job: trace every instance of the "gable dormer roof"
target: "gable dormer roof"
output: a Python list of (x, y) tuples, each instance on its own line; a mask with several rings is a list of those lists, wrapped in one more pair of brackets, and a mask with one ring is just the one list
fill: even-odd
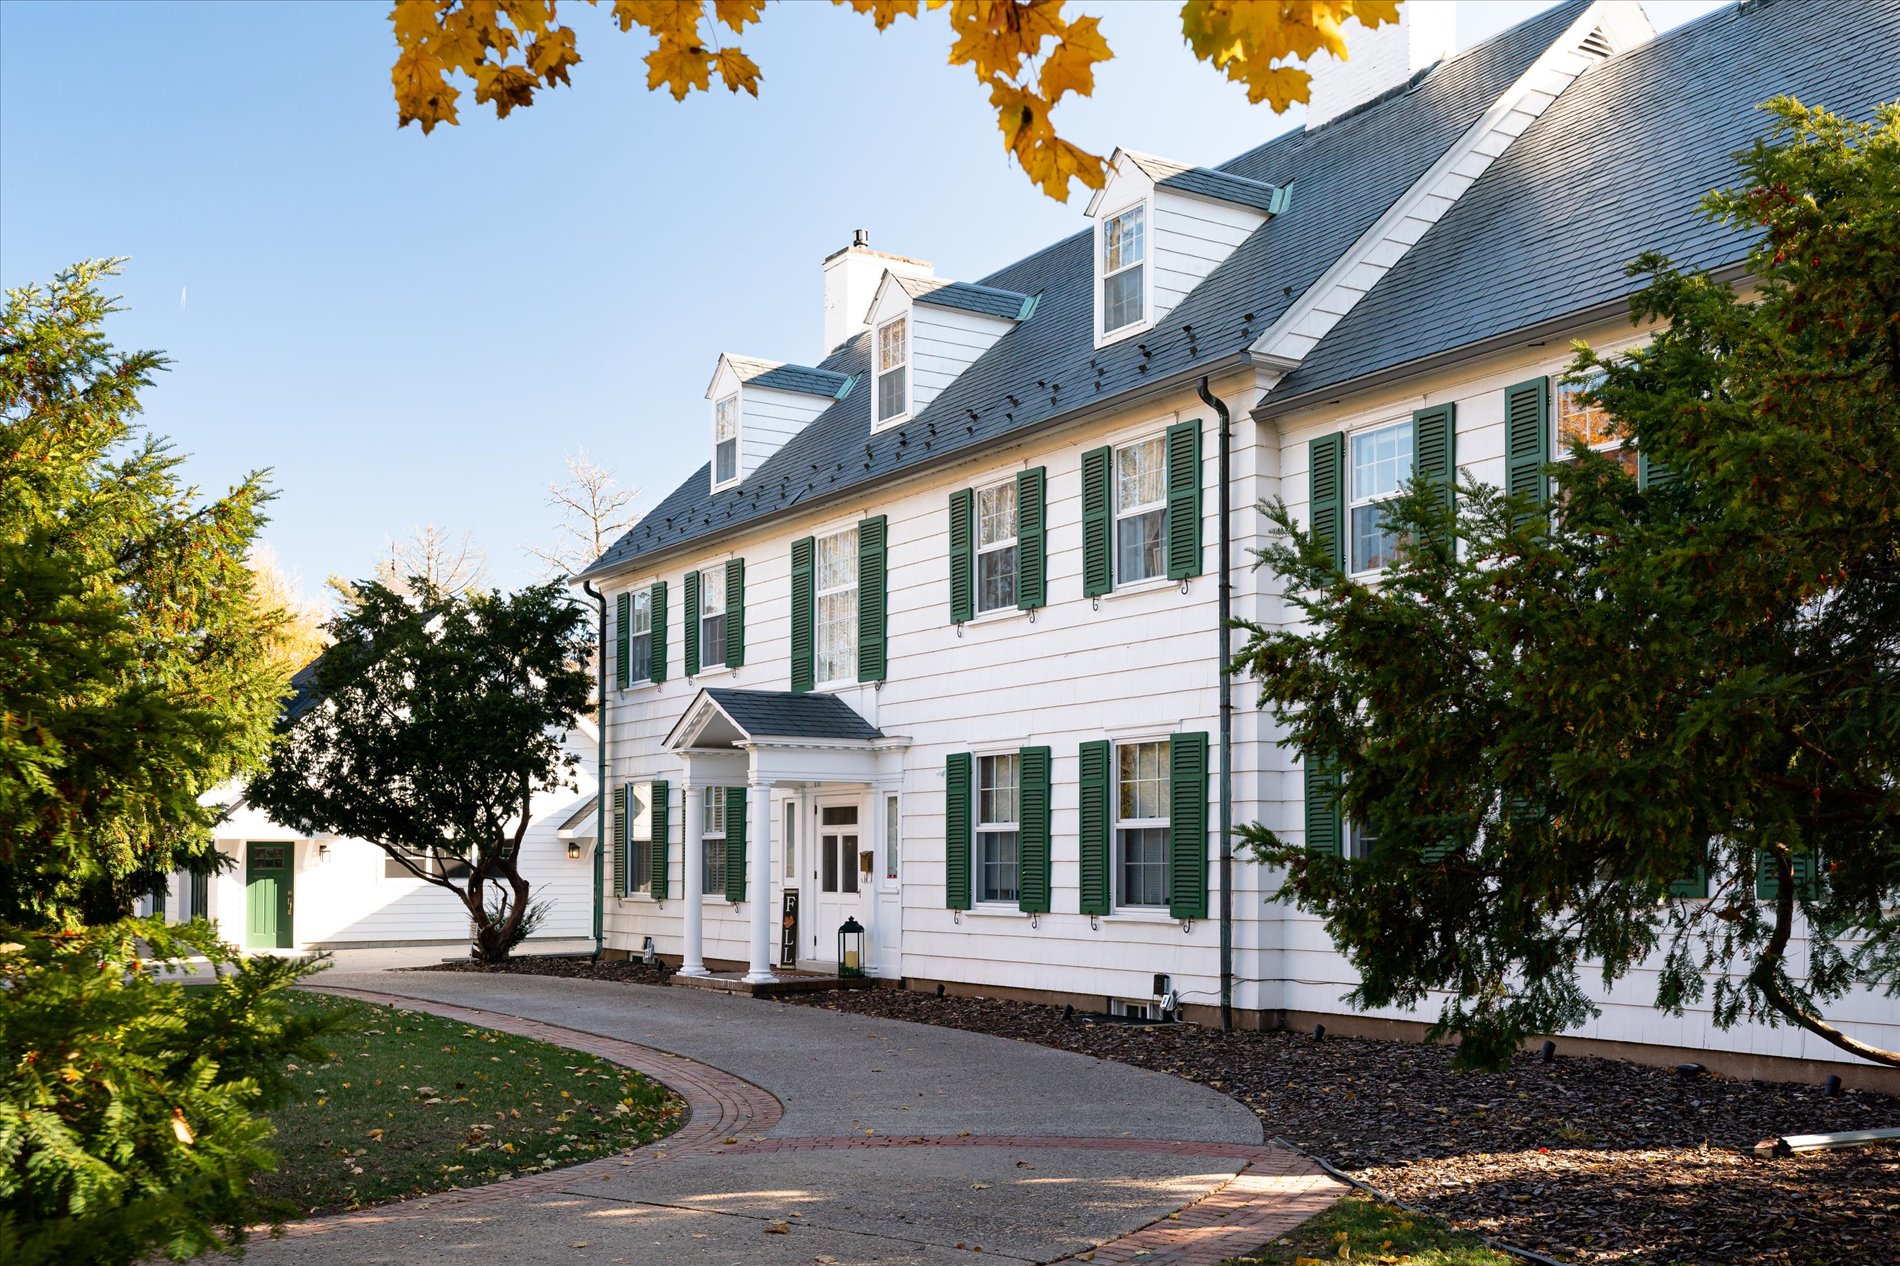
[[(1156, 156), (1118, 148), (1111, 158), (1110, 166), (1114, 167), (1124, 160), (1145, 175), (1158, 187), (1251, 209), (1267, 215), (1279, 214), (1285, 203), (1286, 191), (1270, 184), (1226, 171), (1185, 164)], [(1106, 186), (1092, 197), (1086, 213), (1092, 216), (1097, 213), (1107, 192)]]
[(953, 309), (1005, 320), (1018, 321), (1026, 319), (1034, 306), (1033, 297), (1013, 291), (982, 285), (931, 278), (904, 277), (893, 273), (886, 276), (909, 296), (913, 304), (923, 304)]
[[(839, 399), (850, 377), (836, 371), (723, 353), (719, 364), (731, 367), (734, 376), (742, 385)], [(717, 384), (719, 372), (716, 367), (712, 383)], [(708, 395), (714, 387), (709, 384)]]

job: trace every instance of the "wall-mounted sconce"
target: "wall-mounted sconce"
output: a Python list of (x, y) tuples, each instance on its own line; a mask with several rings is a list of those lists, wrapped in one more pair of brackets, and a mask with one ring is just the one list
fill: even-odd
[(571, 839), (567, 842), (566, 849), (566, 854), (569, 859), (579, 859), (582, 854), (581, 843), (576, 839)]

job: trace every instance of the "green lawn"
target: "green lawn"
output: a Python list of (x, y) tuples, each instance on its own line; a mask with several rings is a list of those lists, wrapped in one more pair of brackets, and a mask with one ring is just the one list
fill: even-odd
[(1232, 1259), (1224, 1266), (1296, 1266), (1300, 1263), (1318, 1263), (1325, 1266), (1341, 1261), (1382, 1266), (1513, 1266), (1513, 1259), (1487, 1247), (1475, 1237), (1455, 1231), (1437, 1219), (1409, 1214), (1398, 1208), (1355, 1195), (1342, 1198), (1331, 1209), (1299, 1226), (1289, 1235), (1264, 1246), (1249, 1255)]
[(351, 1018), (327, 1040), (335, 1058), (319, 1066), (292, 1066), (305, 1091), (302, 1099), (271, 1113), (280, 1168), (257, 1179), (259, 1189), (312, 1213), (354, 1208), (549, 1169), (627, 1149), (672, 1132), (681, 1122), (683, 1103), (655, 1082), (591, 1055), (422, 1013), (297, 992), (290, 999), (297, 1008), (347, 1011)]

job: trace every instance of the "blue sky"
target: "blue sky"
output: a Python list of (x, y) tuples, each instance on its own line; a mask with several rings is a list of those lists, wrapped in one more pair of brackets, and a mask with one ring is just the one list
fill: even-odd
[[(877, 34), (868, 20), (824, 4), (775, 4), (743, 43), (766, 73), (761, 98), (697, 94), (682, 105), (644, 91), (643, 39), (618, 33), (600, 10), (564, 4), (584, 58), (573, 83), (499, 123), (465, 96), (460, 128), (397, 129), (388, 75), (394, 44), (382, 3), (6, 3), (0, 4), (0, 284), (17, 287), (86, 256), (129, 255), (113, 337), (121, 346), (162, 348), (176, 363), (147, 396), (147, 421), (190, 456), (189, 475), (208, 489), (265, 466), (280, 494), (265, 538), (310, 591), (328, 574), (366, 575), (391, 538), (425, 523), (475, 534), (505, 586), (539, 577), (523, 547), (554, 535), (545, 485), (564, 476), (563, 455), (583, 448), (653, 504), (706, 459), (704, 388), (721, 350), (811, 364), (821, 353), (820, 260), (864, 226), (878, 248), (931, 259), (939, 276), (975, 278), (1081, 228), (1083, 196), (1054, 204), (1007, 164), (985, 95), (968, 71), (944, 65), (948, 36), (940, 17)], [(1084, 0), (1118, 56), (1098, 72), (1096, 96), (1058, 111), (1066, 136), (1103, 154), (1116, 145), (1214, 164), (1298, 122), (1253, 106), (1182, 46), (1177, 5)], [(1457, 30), (1462, 48), (1547, 6), (1543, 2), (1463, 1)], [(1718, 7), (1713, 0), (1671, 0), (1646, 6), (1660, 29)]]

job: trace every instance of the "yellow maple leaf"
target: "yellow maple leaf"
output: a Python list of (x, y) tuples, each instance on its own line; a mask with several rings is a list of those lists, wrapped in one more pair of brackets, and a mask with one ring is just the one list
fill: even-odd
[[(914, 18), (918, 16), (919, 8), (917, 0), (834, 0), (834, 4), (847, 5), (856, 13), (870, 16), (876, 29), (881, 32), (893, 25), (899, 17), (907, 16)], [(932, 4), (932, 8), (940, 7)]]
[(664, 85), (676, 100), (682, 100), (694, 89), (705, 90), (709, 88), (713, 57), (701, 46), (663, 38), (657, 47), (649, 53), (645, 60), (648, 67), (648, 86), (651, 91)]
[(1083, 17), (1070, 22), (1060, 44), (1049, 54), (1042, 67), (1039, 79), (1041, 95), (1051, 103), (1059, 102), (1063, 96), (1071, 92), (1084, 97), (1092, 95), (1094, 84), (1093, 70), (1096, 64), (1112, 59), (1114, 55), (1099, 32), (1099, 20), (1092, 17)]
[(715, 0), (714, 13), (716, 20), (736, 32), (742, 32), (745, 26), (758, 21), (765, 8), (765, 0)]
[(719, 77), (735, 95), (741, 88), (757, 98), (761, 76), (760, 69), (751, 58), (735, 47), (723, 49), (716, 55), (715, 62)]

